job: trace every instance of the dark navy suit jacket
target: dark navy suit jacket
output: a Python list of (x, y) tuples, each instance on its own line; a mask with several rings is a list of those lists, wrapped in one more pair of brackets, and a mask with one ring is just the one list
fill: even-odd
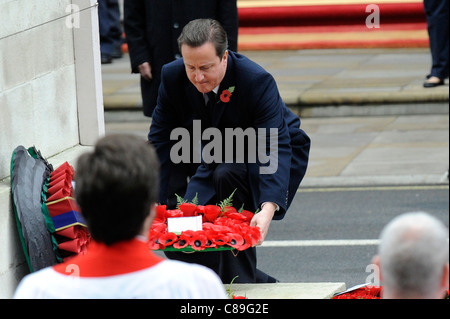
[[(277, 170), (272, 174), (261, 174), (259, 161), (247, 163), (247, 168), (254, 207), (258, 207), (264, 202), (269, 201), (278, 204), (280, 208), (273, 218), (282, 220), (306, 172), (310, 146), (310, 140), (306, 133), (300, 129), (300, 118), (286, 107), (280, 96), (274, 78), (260, 66), (242, 55), (229, 51), (227, 70), (224, 78), (219, 87), (217, 103), (215, 103), (212, 118), (212, 126), (220, 130), (224, 138), (226, 128), (258, 129), (266, 127), (268, 136), (270, 128), (277, 128), (278, 138)], [(175, 128), (182, 127), (193, 133), (193, 120), (203, 119), (205, 103), (203, 94), (199, 92), (187, 77), (183, 60), (179, 59), (164, 66), (162, 70), (162, 79), (159, 91), (158, 102), (153, 114), (148, 140), (155, 146), (161, 165), (160, 202), (165, 203), (168, 197), (167, 190), (171, 169), (170, 149), (179, 141), (170, 140), (170, 134)], [(202, 162), (189, 183), (185, 198), (192, 199), (197, 192), (200, 204), (205, 204), (215, 196), (212, 177), (214, 166)], [(219, 97), (223, 91), (235, 87), (229, 101), (225, 103)], [(202, 130), (207, 129), (202, 124)]]

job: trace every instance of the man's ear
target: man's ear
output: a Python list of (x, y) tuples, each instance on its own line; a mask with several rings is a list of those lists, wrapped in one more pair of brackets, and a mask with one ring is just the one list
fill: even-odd
[(441, 286), (444, 290), (449, 288), (449, 263), (447, 262), (444, 266), (441, 281)]
[(222, 60), (227, 60), (228, 58), (229, 51), (227, 50), (226, 50), (222, 58)]

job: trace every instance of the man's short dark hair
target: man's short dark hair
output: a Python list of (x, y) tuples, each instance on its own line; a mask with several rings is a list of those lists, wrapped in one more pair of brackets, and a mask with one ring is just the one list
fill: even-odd
[(92, 237), (95, 240), (110, 245), (119, 241), (131, 239), (141, 233), (144, 221), (149, 214), (151, 205), (157, 201), (159, 185), (159, 163), (153, 146), (143, 139), (132, 135), (108, 135), (98, 141), (93, 151), (80, 156), (77, 162), (75, 180), (75, 196)]
[(198, 47), (210, 41), (214, 46), (216, 50), (216, 53), (219, 58), (222, 58), (226, 51), (228, 47), (228, 41), (226, 32), (219, 22), (213, 19), (197, 19), (191, 21), (184, 27), (182, 32), (178, 39), (178, 43), (180, 51), (183, 44), (185, 44), (191, 47)]

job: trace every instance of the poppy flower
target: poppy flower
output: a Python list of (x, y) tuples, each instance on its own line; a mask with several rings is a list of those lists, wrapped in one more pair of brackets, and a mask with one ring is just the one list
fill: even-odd
[(220, 100), (224, 103), (228, 103), (230, 100), (231, 96), (235, 89), (235, 87), (233, 86), (225, 90), (223, 90), (220, 96)]
[(166, 223), (154, 222), (153, 223), (151, 226), (150, 231), (158, 232), (159, 233), (163, 233), (167, 232), (167, 225)]
[(227, 244), (229, 239), (228, 240), (228, 236), (222, 233), (218, 233), (215, 237), (214, 239), (214, 243), (218, 246), (222, 246)]
[(257, 226), (253, 227), (248, 227), (247, 235), (248, 234), (249, 234), (251, 238), (252, 242), (252, 246), (254, 246), (258, 244), (258, 243), (261, 239), (262, 238), (261, 233), (259, 227), (255, 227)]
[(231, 219), (223, 217), (220, 217), (213, 221), (215, 222), (212, 222), (216, 225), (220, 225), (229, 226), (231, 222), (232, 223), (234, 224), (234, 223)]
[(206, 220), (206, 221), (213, 222), (215, 222), (214, 221), (220, 213), (221, 211), (220, 207), (215, 205), (206, 205), (204, 211), (204, 216)]
[(203, 250), (208, 242), (208, 240), (206, 236), (203, 232), (204, 231), (196, 231), (190, 239), (189, 241), (189, 245), (195, 250)]
[(246, 222), (249, 222), (250, 223), (254, 216), (254, 213), (250, 211), (244, 210), (242, 210), (241, 214), (245, 216), (246, 218)]
[(198, 205), (196, 208), (194, 215), (197, 216), (202, 216), (202, 221), (203, 223), (208, 222), (205, 217), (204, 214), (205, 216), (205, 206), (201, 205)]
[(158, 240), (160, 245), (164, 248), (171, 245), (178, 240), (178, 236), (174, 233), (170, 232), (168, 232), (160, 236)]
[(166, 211), (167, 205), (157, 205), (155, 211), (156, 209), (156, 214), (155, 219), (159, 220), (163, 222), (167, 221), (166, 220)]
[(382, 287), (380, 286), (365, 286), (348, 292), (334, 296), (332, 299), (381, 299), (381, 295)]
[(219, 225), (215, 224), (210, 227), (213, 231), (214, 231), (218, 233), (221, 232), (227, 232), (229, 228), (230, 227), (223, 225)]
[(226, 206), (223, 208), (223, 212), (226, 213), (237, 213), (237, 211), (234, 207), (230, 206)]
[(148, 242), (149, 249), (152, 250), (156, 250), (160, 249), (159, 239), (157, 238), (160, 236), (155, 236), (151, 238), (150, 238)]
[(169, 218), (183, 217), (184, 216), (183, 211), (179, 210), (180, 209), (177, 209), (173, 210), (167, 210), (166, 213), (166, 217)]
[(214, 224), (209, 222), (206, 222), (202, 224), (202, 229), (206, 231), (212, 230), (214, 226)]
[(224, 103), (228, 103), (230, 101), (231, 93), (230, 91), (226, 90), (224, 90), (220, 96), (220, 100)]
[(186, 217), (194, 216), (194, 215), (196, 211), (197, 206), (195, 204), (189, 203), (181, 203), (183, 204), (179, 205), (179, 209), (183, 212), (183, 216)]
[(187, 247), (189, 244), (189, 240), (190, 240), (192, 236), (191, 232), (187, 231), (184, 232), (183, 231), (179, 237), (178, 241), (173, 244), (173, 247), (177, 249), (181, 249)]
[(160, 249), (160, 247), (159, 242), (158, 242), (154, 240), (153, 241), (149, 241), (148, 244), (150, 250), (156, 250)]
[(207, 241), (205, 245), (205, 248), (216, 248), (217, 246), (214, 239), (217, 233), (215, 231), (211, 230), (204, 230), (204, 233), (207, 238)]
[(229, 213), (225, 213), (224, 217), (230, 218), (241, 221), (246, 221), (247, 219), (248, 218), (244, 215), (240, 213), (235, 212), (231, 212)]
[(228, 245), (239, 250), (241, 250), (240, 248), (244, 245), (245, 241), (243, 237), (240, 235), (236, 233), (229, 233), (227, 234), (228, 238)]
[(205, 206), (203, 205), (198, 205), (196, 206), (195, 215), (201, 215), (199, 214), (203, 215), (204, 214)]
[(246, 233), (242, 234), (242, 236), (244, 240), (243, 244), (240, 246), (238, 250), (242, 251), (247, 249), (253, 246), (253, 241), (250, 235)]

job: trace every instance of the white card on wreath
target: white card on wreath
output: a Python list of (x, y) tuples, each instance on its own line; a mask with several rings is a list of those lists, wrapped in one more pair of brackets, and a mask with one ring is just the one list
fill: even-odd
[(202, 217), (200, 214), (199, 216), (185, 217), (167, 218), (168, 226), (168, 232), (172, 232), (178, 235), (179, 234), (184, 231), (189, 230), (195, 231), (202, 230)]

